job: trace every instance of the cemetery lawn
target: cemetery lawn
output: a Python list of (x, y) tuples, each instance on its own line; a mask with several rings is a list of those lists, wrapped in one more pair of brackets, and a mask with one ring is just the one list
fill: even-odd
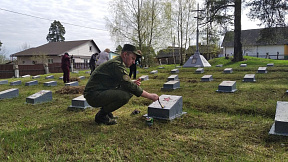
[[(25, 86), (25, 82), (33, 80), (29, 78), (16, 78), (6, 79), (10, 81), (22, 80), (22, 84), (17, 86), (0, 85), (0, 92), (12, 88), (19, 88), (19, 97), (11, 99), (4, 99), (0, 101), (0, 161), (190, 161), (288, 161), (288, 137), (267, 134), (274, 122), (277, 101), (288, 101), (288, 94), (284, 92), (288, 91), (288, 60), (275, 60), (245, 57), (245, 61), (233, 63), (223, 58), (217, 58), (209, 61), (212, 67), (204, 67), (204, 73), (200, 74), (195, 73), (196, 68), (179, 68), (180, 89), (164, 93), (161, 88), (171, 74), (170, 71), (179, 65), (163, 65), (164, 69), (158, 69), (158, 67), (151, 67), (147, 69), (136, 69), (140, 72), (136, 76), (149, 75), (149, 80), (142, 82), (141, 87), (149, 92), (170, 95), (183, 96), (183, 111), (188, 113), (176, 119), (170, 121), (155, 119), (152, 127), (147, 126), (143, 117), (152, 101), (141, 97), (133, 97), (126, 105), (114, 112), (114, 115), (118, 116), (118, 124), (110, 126), (98, 125), (94, 122), (94, 117), (99, 108), (88, 109), (84, 111), (67, 111), (72, 99), (81, 95), (76, 93), (62, 94), (58, 92), (64, 87), (64, 83), (58, 79), (63, 73), (58, 73), (43, 75), (38, 80), (39, 84), (34, 86)], [(53, 95), (53, 101), (45, 103), (33, 105), (25, 103), (27, 97), (41, 90), (51, 90)], [(218, 85), (223, 81), (236, 81), (237, 92), (233, 93), (217, 93)], [(90, 75), (83, 70), (78, 73), (71, 73), (71, 77), (85, 76), (85, 80), (80, 80), (78, 89), (84, 88)], [(242, 82), (244, 74), (255, 74), (256, 82)], [(274, 67), (267, 67), (268, 74), (257, 73), (258, 67), (265, 67), (269, 63), (274, 63)], [(202, 75), (213, 75), (213, 82), (200, 82)], [(52, 80), (58, 81), (56, 87), (44, 87), (43, 83)], [(233, 68), (233, 74), (223, 74), (224, 68)], [(141, 110), (140, 114), (130, 115), (134, 109)], [(44, 79), (49, 75), (54, 75), (55, 79)], [(158, 70), (158, 74), (149, 74), (153, 70)], [(240, 67), (240, 64), (247, 64), (247, 67)], [(219, 64), (223, 64), (223, 67), (215, 67)]]

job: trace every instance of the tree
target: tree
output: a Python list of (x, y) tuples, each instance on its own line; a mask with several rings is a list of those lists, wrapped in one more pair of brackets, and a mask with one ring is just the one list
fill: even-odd
[(53, 24), (52, 22), (50, 28), (49, 27), (49, 32), (46, 38), (48, 42), (60, 42), (65, 41), (65, 36), (64, 38), (65, 32), (66, 34), (65, 27), (58, 21), (54, 20)]

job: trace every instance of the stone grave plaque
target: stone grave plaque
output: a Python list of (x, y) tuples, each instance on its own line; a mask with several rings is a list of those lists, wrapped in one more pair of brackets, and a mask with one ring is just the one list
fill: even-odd
[(164, 67), (158, 67), (158, 69), (164, 69)]
[(140, 77), (141, 81), (144, 81), (149, 80), (149, 76), (147, 75), (143, 75)]
[(0, 83), (0, 85), (7, 84), (8, 84), (8, 80), (1, 80)]
[(87, 108), (91, 107), (87, 102), (83, 95), (77, 97), (73, 99), (72, 100), (72, 106), (71, 104), (68, 108), (68, 110), (83, 110)]
[(247, 67), (247, 64), (240, 64), (240, 67)]
[(213, 79), (212, 75), (204, 75), (201, 79), (201, 81), (206, 82), (204, 81), (208, 82), (206, 81), (212, 81)]
[[(181, 116), (181, 115), (185, 113), (186, 112), (182, 112), (183, 102), (182, 96), (168, 95), (162, 95), (158, 98), (161, 104), (160, 106), (159, 102), (157, 101), (154, 102), (148, 106), (148, 116), (151, 117), (159, 119), (171, 120)], [(161, 107), (161, 105), (163, 106), (165, 107), (163, 108)]]
[(22, 78), (26, 78), (30, 77), (30, 75), (23, 75)]
[(14, 88), (6, 90), (0, 92), (0, 101), (1, 99), (14, 98), (19, 96), (19, 92), (18, 88)]
[(219, 84), (217, 92), (235, 92), (237, 90), (236, 87), (236, 81), (224, 81), (220, 84)]
[(20, 85), (21, 84), (21, 80), (17, 80), (17, 81), (10, 82), (10, 85)]
[(274, 63), (269, 63), (268, 62), (267, 67), (273, 67), (274, 65)]
[(77, 73), (78, 75), (79, 71), (74, 71), (71, 73)]
[(223, 72), (226, 73), (232, 73), (233, 72), (232, 68), (225, 68)]
[(136, 70), (136, 74), (139, 74), (139, 72), (140, 71)]
[(171, 72), (173, 74), (179, 73), (179, 69), (172, 69)]
[(41, 77), (38, 75), (34, 76), (32, 76), (32, 79), (36, 79)]
[(50, 101), (52, 101), (52, 92), (49, 90), (42, 90), (26, 98), (26, 102), (32, 104), (42, 103)]
[(171, 75), (168, 77), (168, 81), (178, 81), (179, 79), (178, 80), (178, 75)]
[(54, 75), (49, 75), (51, 76), (46, 76), (45, 79), (54, 79)]
[(144, 67), (144, 69), (148, 69), (150, 67)]
[(154, 70), (150, 72), (150, 74), (154, 74), (158, 73), (158, 70)]
[(80, 76), (77, 78), (81, 80), (85, 79), (85, 76)]
[(223, 67), (223, 64), (218, 64), (220, 65), (216, 65), (216, 67)]
[(287, 89), (286, 94), (288, 94), (288, 90)]
[(79, 86), (78, 81), (74, 81), (74, 82), (65, 83), (65, 86), (78, 86), (78, 84)]
[(176, 66), (176, 68), (181, 68), (181, 66)]
[(162, 88), (160, 89), (164, 91), (169, 91), (174, 90), (180, 88), (180, 81), (179, 80), (177, 81), (169, 81), (165, 83), (164, 84)]
[(258, 73), (267, 73), (267, 67), (259, 67), (258, 69)]
[(255, 78), (255, 74), (246, 74), (244, 77), (243, 82), (255, 82), (256, 81)]
[(84, 73), (89, 74), (90, 74), (91, 71), (87, 71)]
[(275, 117), (275, 121), (271, 128), (269, 132), (269, 134), (282, 135), (288, 136), (288, 102), (282, 101), (277, 101), (277, 104)]
[(59, 79), (63, 80), (63, 76), (62, 76), (60, 77), (59, 78)]
[(46, 82), (45, 81), (44, 86), (57, 86), (57, 82), (55, 81), (48, 81), (50, 82)]
[(25, 85), (25, 86), (29, 86), (38, 85), (38, 81), (37, 80), (33, 80), (33, 81), (26, 82)]
[(204, 68), (200, 68), (196, 69), (195, 73), (199, 74), (204, 73)]

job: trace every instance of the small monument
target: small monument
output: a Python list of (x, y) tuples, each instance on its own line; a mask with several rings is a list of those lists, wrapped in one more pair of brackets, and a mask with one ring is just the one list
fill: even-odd
[(22, 78), (29, 78), (31, 76), (29, 75), (23, 75)]
[(79, 86), (78, 81), (74, 81), (74, 82), (65, 83), (65, 86), (78, 86), (78, 84)]
[(0, 100), (3, 99), (14, 98), (19, 96), (19, 92), (18, 88), (13, 88), (11, 89), (5, 90), (0, 92)]
[(158, 67), (158, 69), (164, 69), (164, 67)]
[(215, 66), (217, 67), (223, 67), (223, 64), (219, 64), (217, 65)]
[(202, 82), (208, 82), (213, 80), (213, 79), (212, 75), (204, 75), (201, 79)]
[(48, 81), (50, 82), (46, 82), (42, 85), (47, 86), (57, 86), (57, 82), (55, 81)]
[(268, 62), (267, 67), (273, 67), (274, 65), (274, 63), (269, 63)]
[(142, 80), (140, 81), (144, 81), (149, 80), (149, 76), (148, 75), (144, 75), (139, 78), (140, 79)]
[(171, 72), (173, 74), (179, 73), (179, 69), (172, 69)]
[(160, 89), (163, 91), (170, 91), (180, 88), (180, 81), (179, 80), (177, 81), (169, 81), (165, 83), (164, 84), (162, 88)]
[(233, 73), (233, 69), (231, 68), (225, 68), (223, 72), (226, 73)]
[(154, 70), (149, 73), (151, 74), (157, 74), (158, 72), (158, 70)]
[(38, 85), (38, 81), (37, 80), (33, 80), (33, 81), (26, 82), (25, 85), (25, 86), (29, 86)]
[(49, 75), (51, 76), (46, 76), (45, 79), (54, 79), (54, 75)]
[(199, 74), (204, 73), (204, 68), (200, 68), (196, 69), (195, 73)]
[(85, 79), (85, 76), (80, 76), (77, 78), (81, 80)]
[(246, 74), (244, 77), (243, 82), (255, 82), (256, 81), (255, 78), (255, 74)]
[(275, 121), (271, 128), (269, 132), (269, 134), (279, 135), (288, 136), (288, 102), (282, 101), (277, 101), (277, 104), (275, 117)]
[(77, 97), (72, 100), (72, 106), (71, 104), (68, 108), (68, 110), (86, 110), (84, 109), (92, 107), (87, 103), (87, 102), (83, 95), (82, 95), (78, 97)]
[(10, 82), (10, 85), (14, 86), (15, 85), (21, 85), (21, 80), (17, 80), (17, 81)]
[(42, 103), (45, 102), (52, 101), (52, 92), (49, 90), (42, 90), (26, 98), (26, 102), (32, 104)]
[(258, 69), (258, 73), (267, 73), (267, 67), (259, 67)]
[(178, 81), (179, 79), (178, 80), (178, 75), (171, 75), (168, 77), (168, 81)]
[(247, 64), (240, 64), (240, 67), (247, 67)]
[(223, 81), (220, 85), (219, 83), (218, 90), (215, 91), (219, 92), (232, 92), (232, 93), (236, 91), (237, 90), (236, 87), (236, 81)]
[(34, 76), (32, 76), (32, 79), (36, 79), (41, 77), (38, 75)]
[(0, 85), (8, 84), (8, 80), (1, 80), (0, 83)]

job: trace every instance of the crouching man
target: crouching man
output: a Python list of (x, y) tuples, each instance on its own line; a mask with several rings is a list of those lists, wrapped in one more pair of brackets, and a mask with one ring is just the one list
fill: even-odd
[(89, 81), (88, 81), (84, 91), (84, 96), (89, 105), (93, 107), (101, 107), (99, 111), (95, 116), (95, 122), (101, 124), (112, 125), (117, 123), (113, 116), (112, 112), (118, 109), (127, 103), (131, 98), (134, 95), (138, 97), (142, 96), (151, 100), (154, 101), (158, 100), (159, 96), (156, 94), (148, 92), (139, 87), (141, 83), (139, 79), (133, 82), (131, 81), (126, 68), (127, 68), (134, 64), (137, 57), (141, 57), (141, 54), (138, 53), (135, 46), (129, 44), (125, 44), (121, 52), (121, 55), (114, 58), (102, 64), (94, 70), (90, 77)]

